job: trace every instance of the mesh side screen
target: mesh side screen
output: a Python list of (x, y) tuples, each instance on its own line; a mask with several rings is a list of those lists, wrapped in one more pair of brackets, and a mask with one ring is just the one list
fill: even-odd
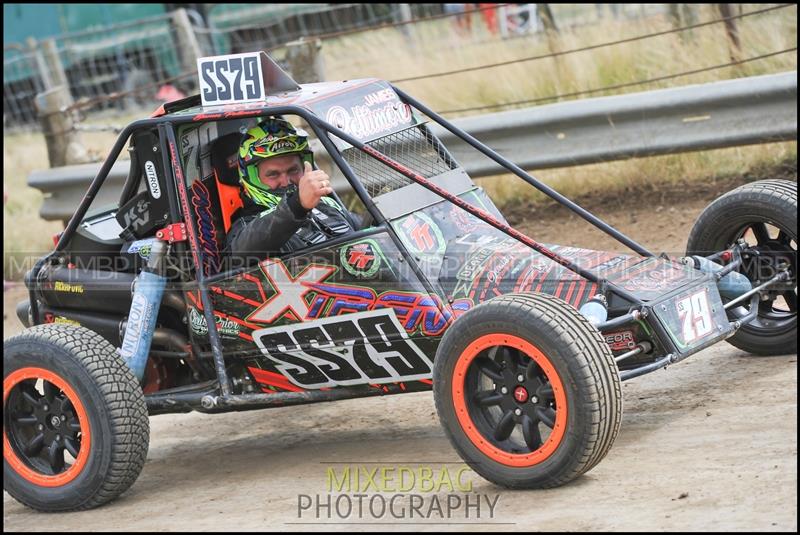
[[(372, 141), (366, 144), (427, 179), (458, 167), (446, 152), (437, 150), (432, 135), (422, 126), (415, 126)], [(360, 180), (370, 197), (374, 197), (395, 190), (412, 183), (413, 181), (384, 164), (355, 148), (349, 148), (342, 153), (344, 158)]]

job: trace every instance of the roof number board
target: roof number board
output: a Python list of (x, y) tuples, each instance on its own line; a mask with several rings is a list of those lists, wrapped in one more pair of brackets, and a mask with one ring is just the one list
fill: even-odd
[(265, 100), (266, 94), (261, 58), (258, 52), (241, 54), (227, 55), (198, 58), (197, 63), (200, 92), (203, 106), (211, 106)]

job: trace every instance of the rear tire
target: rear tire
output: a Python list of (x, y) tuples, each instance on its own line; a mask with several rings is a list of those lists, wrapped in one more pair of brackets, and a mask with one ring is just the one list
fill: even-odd
[(148, 451), (149, 423), (144, 396), (136, 378), (111, 344), (98, 334), (83, 327), (59, 324), (45, 324), (28, 329), (4, 342), (4, 489), (22, 504), (43, 511), (67, 511), (93, 508), (114, 499), (130, 487), (141, 472)]
[(464, 461), (487, 480), (509, 488), (547, 488), (563, 485), (591, 469), (607, 454), (619, 431), (622, 413), (622, 392), (617, 368), (610, 350), (598, 331), (573, 308), (563, 301), (547, 294), (511, 294), (492, 299), (465, 313), (446, 333), (437, 352), (433, 374), (434, 396), (440, 420), (452, 444)]
[[(797, 353), (797, 183), (784, 180), (765, 180), (744, 185), (731, 191), (712, 202), (699, 216), (690, 234), (687, 245), (687, 255), (706, 256), (728, 248), (741, 238), (760, 253), (760, 260), (753, 259), (738, 270), (747, 275), (754, 287), (775, 276), (770, 264), (785, 258), (790, 265), (791, 280), (776, 286), (759, 305), (759, 315), (753, 322), (742, 327), (727, 341), (740, 349), (759, 355)], [(744, 307), (735, 307), (727, 313), (733, 321), (747, 312)]]

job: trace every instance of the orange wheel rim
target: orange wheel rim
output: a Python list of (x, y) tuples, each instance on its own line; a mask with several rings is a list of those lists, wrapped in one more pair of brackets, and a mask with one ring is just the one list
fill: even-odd
[[(488, 334), (480, 337), (469, 344), (459, 357), (453, 373), (452, 397), (457, 418), (462, 430), (477, 449), (494, 461), (507, 466), (518, 467), (529, 467), (540, 463), (548, 458), (556, 451), (564, 436), (567, 424), (567, 406), (566, 393), (561, 380), (552, 363), (536, 346), (526, 340), (516, 336), (505, 334)], [(503, 346), (516, 349), (536, 363), (544, 374), (551, 387), (555, 404), (555, 422), (549, 435), (539, 447), (529, 453), (514, 453), (501, 449), (479, 430), (470, 413), (467, 395), (466, 379), (470, 367), (484, 350)], [(506, 385), (512, 395), (518, 395), (520, 399), (528, 393), (519, 390), (519, 386)]]
[(62, 391), (71, 404), (80, 426), (80, 448), (74, 463), (62, 472), (52, 475), (44, 474), (34, 469), (22, 460), (9, 439), (5, 423), (3, 431), (4, 459), (14, 470), (18, 474), (29, 482), (42, 487), (57, 487), (65, 485), (73, 480), (81, 473), (88, 461), (91, 445), (91, 432), (89, 419), (83, 404), (73, 388), (62, 378), (54, 372), (42, 368), (32, 367), (17, 369), (4, 379), (4, 412), (11, 409), (5, 405), (9, 395), (15, 387), (24, 381), (33, 379), (47, 381)]

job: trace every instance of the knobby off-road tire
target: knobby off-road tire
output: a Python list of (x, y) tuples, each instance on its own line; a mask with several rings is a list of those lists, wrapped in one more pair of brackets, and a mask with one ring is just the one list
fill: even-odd
[(439, 418), (452, 444), (459, 454), (478, 474), (497, 484), (511, 488), (547, 488), (563, 485), (594, 467), (609, 451), (619, 431), (622, 413), (622, 390), (617, 368), (611, 352), (599, 333), (586, 319), (564, 301), (546, 294), (511, 294), (495, 298), (476, 307), (460, 317), (446, 333), (436, 355), (433, 374), (434, 396)]
[(42, 511), (60, 511), (90, 509), (114, 499), (130, 487), (141, 472), (147, 455), (149, 439), (149, 420), (144, 396), (136, 378), (114, 348), (101, 335), (82, 327), (59, 324), (45, 324), (28, 329), (4, 342), (4, 489), (21, 503)]
[[(776, 288), (759, 306), (759, 315), (751, 324), (743, 326), (728, 342), (743, 350), (760, 355), (797, 353), (797, 183), (784, 180), (764, 180), (741, 186), (716, 199), (699, 216), (690, 234), (687, 245), (687, 255), (705, 256), (726, 249), (741, 237), (761, 252), (762, 264), (751, 261), (738, 271), (747, 274), (754, 286), (769, 280), (774, 271), (763, 266), (777, 258), (788, 258), (791, 265), (791, 281)], [(731, 320), (740, 317), (747, 311), (735, 308), (728, 313)]]

